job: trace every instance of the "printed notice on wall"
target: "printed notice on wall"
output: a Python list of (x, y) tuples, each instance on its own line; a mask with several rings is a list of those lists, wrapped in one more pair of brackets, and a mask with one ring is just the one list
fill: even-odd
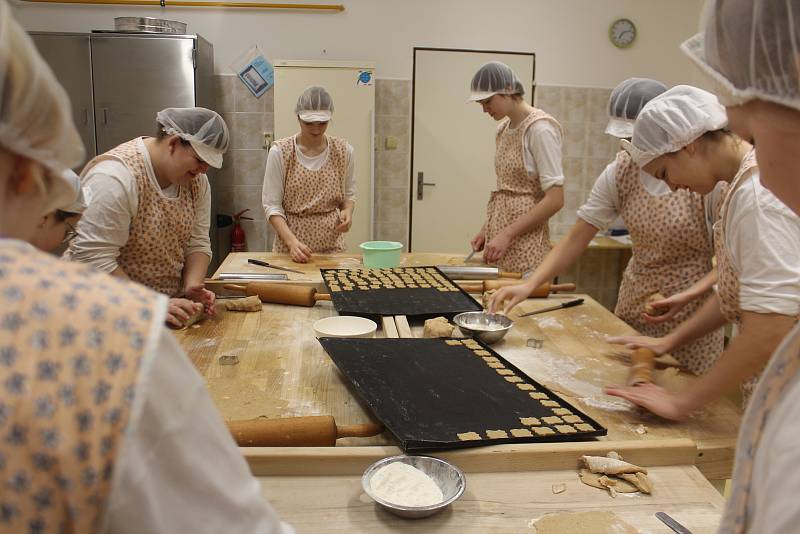
[(370, 86), (374, 85), (374, 79), (371, 71), (361, 70), (358, 71), (357, 84), (359, 86)]
[(257, 97), (262, 96), (274, 83), (274, 70), (272, 65), (261, 52), (257, 46), (253, 46), (236, 59), (230, 66), (237, 74), (242, 83)]

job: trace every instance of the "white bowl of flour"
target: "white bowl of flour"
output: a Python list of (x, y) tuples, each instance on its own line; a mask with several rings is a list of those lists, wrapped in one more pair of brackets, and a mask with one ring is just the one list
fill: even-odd
[(410, 518), (420, 518), (432, 515), (440, 511), (459, 498), (466, 488), (466, 478), (462, 471), (453, 465), (441, 459), (427, 456), (414, 456), (400, 455), (382, 459), (368, 467), (362, 478), (362, 486), (365, 492), (382, 507), (399, 516)]

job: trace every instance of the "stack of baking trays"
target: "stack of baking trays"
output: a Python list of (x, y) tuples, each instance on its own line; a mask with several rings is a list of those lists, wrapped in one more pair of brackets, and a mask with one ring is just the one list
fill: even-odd
[[(503, 443), (578, 441), (605, 435), (606, 429), (539, 383), (529, 377), (491, 348), (474, 339), (380, 339), (324, 338), (318, 340), (344, 376), (377, 417), (396, 438), (404, 451), (440, 450)], [(449, 316), (466, 311), (482, 310), (481, 306), (436, 267), (363, 270), (332, 269), (321, 272), (335, 307), (340, 314), (372, 317), (404, 315), (415, 317)]]

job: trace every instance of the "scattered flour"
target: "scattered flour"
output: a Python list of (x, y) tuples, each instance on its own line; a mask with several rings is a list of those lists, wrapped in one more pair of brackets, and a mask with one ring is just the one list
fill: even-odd
[(564, 329), (563, 324), (555, 317), (550, 316), (545, 318), (539, 319), (537, 324), (540, 328), (557, 329)]
[(410, 465), (400, 462), (395, 462), (381, 468), (373, 474), (370, 480), (371, 489), (380, 498), (386, 501), (400, 506), (413, 507), (429, 506), (437, 504), (445, 500), (442, 491), (430, 477), (420, 470)]

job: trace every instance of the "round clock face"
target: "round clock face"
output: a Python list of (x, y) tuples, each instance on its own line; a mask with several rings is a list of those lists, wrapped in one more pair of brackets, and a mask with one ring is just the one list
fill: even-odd
[(632, 45), (636, 37), (636, 28), (633, 22), (627, 19), (618, 19), (612, 23), (609, 32), (609, 37), (614, 45), (620, 48), (625, 48)]

